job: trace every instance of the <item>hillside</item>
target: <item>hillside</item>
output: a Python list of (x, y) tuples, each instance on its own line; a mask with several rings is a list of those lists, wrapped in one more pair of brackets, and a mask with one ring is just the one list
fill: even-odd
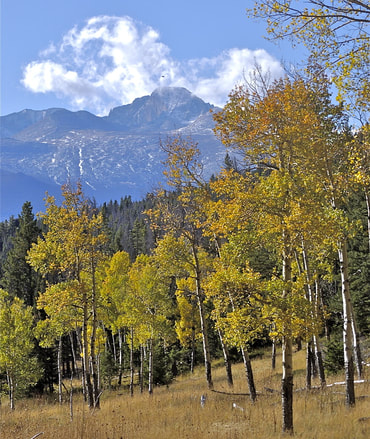
[(212, 130), (214, 125), (211, 110), (217, 110), (194, 95), (184, 88), (159, 88), (150, 95), (135, 99), (131, 104), (113, 108), (107, 116), (99, 117), (85, 111), (72, 112), (65, 109), (55, 108), (41, 111), (27, 110), (1, 117), (1, 220), (18, 214), (24, 201), (31, 201), (37, 211), (43, 208), (43, 197), (46, 190), (53, 195), (60, 195), (60, 186), (68, 181), (80, 180), (87, 195), (94, 198), (100, 203), (130, 194), (134, 199), (140, 199), (148, 192), (153, 191), (163, 179), (162, 170), (163, 153), (159, 144), (168, 138), (180, 135), (185, 137), (190, 136), (199, 144), (206, 178), (217, 172), (225, 156), (225, 149), (215, 137)]

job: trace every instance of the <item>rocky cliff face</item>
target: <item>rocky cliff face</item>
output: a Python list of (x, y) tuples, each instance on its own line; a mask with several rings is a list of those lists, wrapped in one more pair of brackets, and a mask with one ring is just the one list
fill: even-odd
[(151, 95), (135, 99), (132, 104), (122, 106), (112, 109), (107, 117), (99, 117), (85, 111), (72, 112), (67, 110), (54, 108), (41, 111), (27, 110), (1, 117), (1, 219), (18, 214), (24, 201), (31, 201), (36, 210), (43, 209), (44, 189), (59, 195), (60, 185), (67, 182), (80, 180), (86, 193), (100, 202), (128, 195), (139, 198), (155, 188), (163, 179), (163, 171), (162, 162), (164, 157), (160, 147), (160, 141), (177, 135), (190, 136), (197, 142), (200, 149), (206, 178), (217, 171), (225, 155), (224, 149), (213, 134), (213, 119), (210, 110), (214, 108), (183, 88), (162, 88), (154, 91)]

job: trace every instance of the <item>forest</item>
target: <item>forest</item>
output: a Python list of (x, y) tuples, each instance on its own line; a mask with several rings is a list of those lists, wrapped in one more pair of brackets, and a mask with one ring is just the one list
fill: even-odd
[[(35, 217), (30, 202), (25, 202), (18, 219), (12, 218), (0, 224), (0, 382), (1, 404), (8, 400), (13, 411), (19, 398), (55, 392), (61, 404), (66, 397), (66, 383), (78, 378), (85, 403), (92, 410), (99, 409), (104, 389), (126, 389), (131, 396), (136, 388), (152, 395), (156, 386), (169, 385), (181, 373), (194, 373), (194, 368), (201, 365), (208, 390), (214, 390), (214, 362), (222, 358), (228, 385), (233, 386), (233, 364), (243, 363), (251, 404), (258, 399), (251, 359), (263, 349), (269, 348), (274, 369), (276, 350), (281, 348), (281, 390), (282, 431), (293, 433), (294, 368), (292, 359), (294, 351), (306, 350), (305, 388), (311, 390), (313, 377), (318, 377), (321, 389), (325, 389), (328, 375), (343, 372), (345, 381), (344, 402), (348, 408), (356, 406), (355, 381), (363, 379), (370, 355), (363, 348), (370, 332), (370, 128), (366, 119), (368, 112), (368, 56), (361, 26), (357, 40), (364, 42), (336, 64), (329, 77), (324, 67), (345, 45), (335, 46), (337, 22), (330, 28), (330, 13), (312, 29), (306, 13), (288, 9), (291, 2), (257, 2), (253, 15), (270, 17), (269, 30), (277, 37), (291, 31), (294, 38), (318, 37), (313, 41), (316, 51), (303, 70), (288, 71), (285, 77), (272, 81), (256, 66), (255, 75), (232, 91), (223, 110), (214, 113), (215, 134), (225, 146), (225, 167), (208, 181), (203, 179), (201, 157), (196, 143), (190, 138), (169, 138), (160, 145), (166, 153), (166, 187), (137, 202), (128, 197), (98, 205), (85, 197), (80, 183), (63, 185), (63, 201), (59, 206), (53, 197), (46, 196), (45, 212)], [(318, 50), (325, 36), (326, 52)]]

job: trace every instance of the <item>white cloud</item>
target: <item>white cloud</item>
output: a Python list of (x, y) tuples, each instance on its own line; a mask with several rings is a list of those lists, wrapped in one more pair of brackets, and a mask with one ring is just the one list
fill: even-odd
[(132, 102), (134, 98), (149, 94), (160, 85), (173, 86), (184, 86), (208, 102), (221, 106), (226, 102), (228, 94), (243, 77), (251, 71), (257, 62), (266, 71), (270, 69), (272, 76), (280, 75), (282, 71), (280, 64), (264, 50), (230, 49), (213, 58), (192, 59), (186, 62), (178, 62), (170, 56), (170, 49), (160, 41), (160, 34), (149, 26), (136, 22), (131, 17), (92, 16), (82, 28), (73, 27), (64, 37), (59, 47), (52, 44), (40, 54), (40, 59), (27, 65), (24, 70), (22, 83), (28, 89), (36, 93), (54, 93), (59, 96), (67, 97), (75, 109), (86, 109), (98, 114), (106, 114), (111, 107)]

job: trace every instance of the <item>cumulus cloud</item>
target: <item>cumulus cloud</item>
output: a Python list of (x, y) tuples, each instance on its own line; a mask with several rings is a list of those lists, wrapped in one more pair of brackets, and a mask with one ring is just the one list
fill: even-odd
[(252, 51), (248, 49), (230, 49), (213, 58), (194, 59), (180, 62), (171, 57), (169, 47), (161, 42), (159, 33), (151, 27), (135, 21), (129, 17), (98, 16), (90, 18), (82, 28), (75, 27), (66, 34), (58, 46), (53, 43), (40, 54), (40, 59), (29, 64), (24, 69), (22, 83), (29, 90), (36, 93), (54, 93), (59, 96), (69, 99), (74, 109), (86, 109), (99, 114), (106, 114), (112, 107), (132, 102), (134, 98), (149, 94), (158, 86), (183, 86), (208, 102), (221, 106), (226, 102), (229, 93), (258, 63), (264, 71), (270, 70), (272, 76), (281, 75), (281, 66), (273, 57), (263, 50)]

